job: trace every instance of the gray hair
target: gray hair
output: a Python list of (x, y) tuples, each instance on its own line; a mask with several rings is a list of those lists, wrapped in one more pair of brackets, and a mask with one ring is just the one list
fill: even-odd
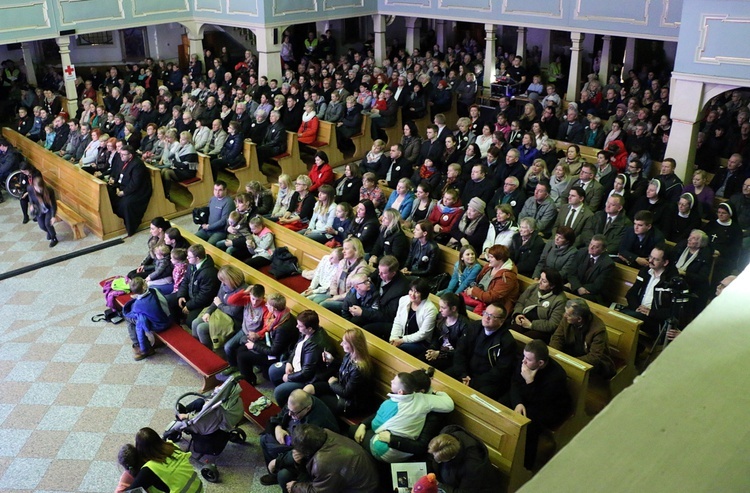
[(572, 309), (572, 314), (583, 319), (587, 319), (590, 315), (590, 307), (584, 299), (580, 298), (575, 298), (567, 301), (565, 306)]

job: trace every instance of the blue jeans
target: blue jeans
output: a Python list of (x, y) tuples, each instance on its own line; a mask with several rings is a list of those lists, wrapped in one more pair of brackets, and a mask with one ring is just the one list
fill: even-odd
[(240, 330), (226, 341), (224, 345), (224, 350), (226, 355), (227, 361), (232, 367), (237, 367), (237, 354), (239, 347), (244, 345), (247, 341), (246, 334), (241, 330)]

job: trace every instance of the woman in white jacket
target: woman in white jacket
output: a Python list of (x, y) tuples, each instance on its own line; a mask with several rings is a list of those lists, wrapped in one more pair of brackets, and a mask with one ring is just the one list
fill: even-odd
[(333, 201), (335, 196), (335, 189), (330, 185), (326, 184), (320, 186), (318, 190), (318, 200), (313, 210), (313, 214), (308, 224), (308, 228), (299, 232), (319, 243), (325, 243), (334, 236), (327, 233), (328, 229), (332, 227), (335, 216), (337, 204)]
[(438, 313), (434, 303), (429, 301), (429, 286), (426, 280), (417, 278), (411, 282), (409, 293), (401, 298), (390, 336), (389, 341), (393, 345), (416, 357), (423, 357), (430, 344)]
[(320, 261), (317, 267), (312, 271), (303, 271), (302, 276), (311, 279), (311, 283), (309, 287), (300, 294), (319, 304), (331, 297), (329, 291), (331, 283), (334, 279), (339, 266), (339, 262), (343, 259), (343, 249), (340, 247), (332, 250), (330, 254), (324, 256)]
[(518, 231), (518, 226), (515, 220), (515, 215), (510, 204), (498, 204), (496, 207), (496, 218), (492, 220), (484, 244), (483, 243), (481, 258), (486, 259), (487, 250), (494, 245), (503, 245), (510, 248), (514, 236)]

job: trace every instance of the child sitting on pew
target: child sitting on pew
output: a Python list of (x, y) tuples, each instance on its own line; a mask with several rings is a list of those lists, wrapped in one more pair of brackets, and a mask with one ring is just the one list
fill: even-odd
[(173, 267), (172, 273), (173, 285), (173, 293), (177, 292), (186, 274), (188, 265), (187, 262), (187, 249), (181, 248), (174, 248), (171, 253), (171, 259)]
[(159, 243), (154, 249), (154, 269), (145, 279), (149, 287), (154, 287), (165, 293), (169, 293), (173, 291), (173, 283), (172, 272), (173, 270), (169, 256), (171, 250), (169, 246), (163, 243)]

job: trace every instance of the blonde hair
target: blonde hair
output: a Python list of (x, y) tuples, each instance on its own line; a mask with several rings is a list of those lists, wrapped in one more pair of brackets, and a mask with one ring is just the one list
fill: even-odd
[(228, 286), (232, 289), (236, 289), (244, 283), (244, 274), (238, 268), (231, 265), (223, 265), (219, 270), (217, 276), (220, 281), (224, 284)]

